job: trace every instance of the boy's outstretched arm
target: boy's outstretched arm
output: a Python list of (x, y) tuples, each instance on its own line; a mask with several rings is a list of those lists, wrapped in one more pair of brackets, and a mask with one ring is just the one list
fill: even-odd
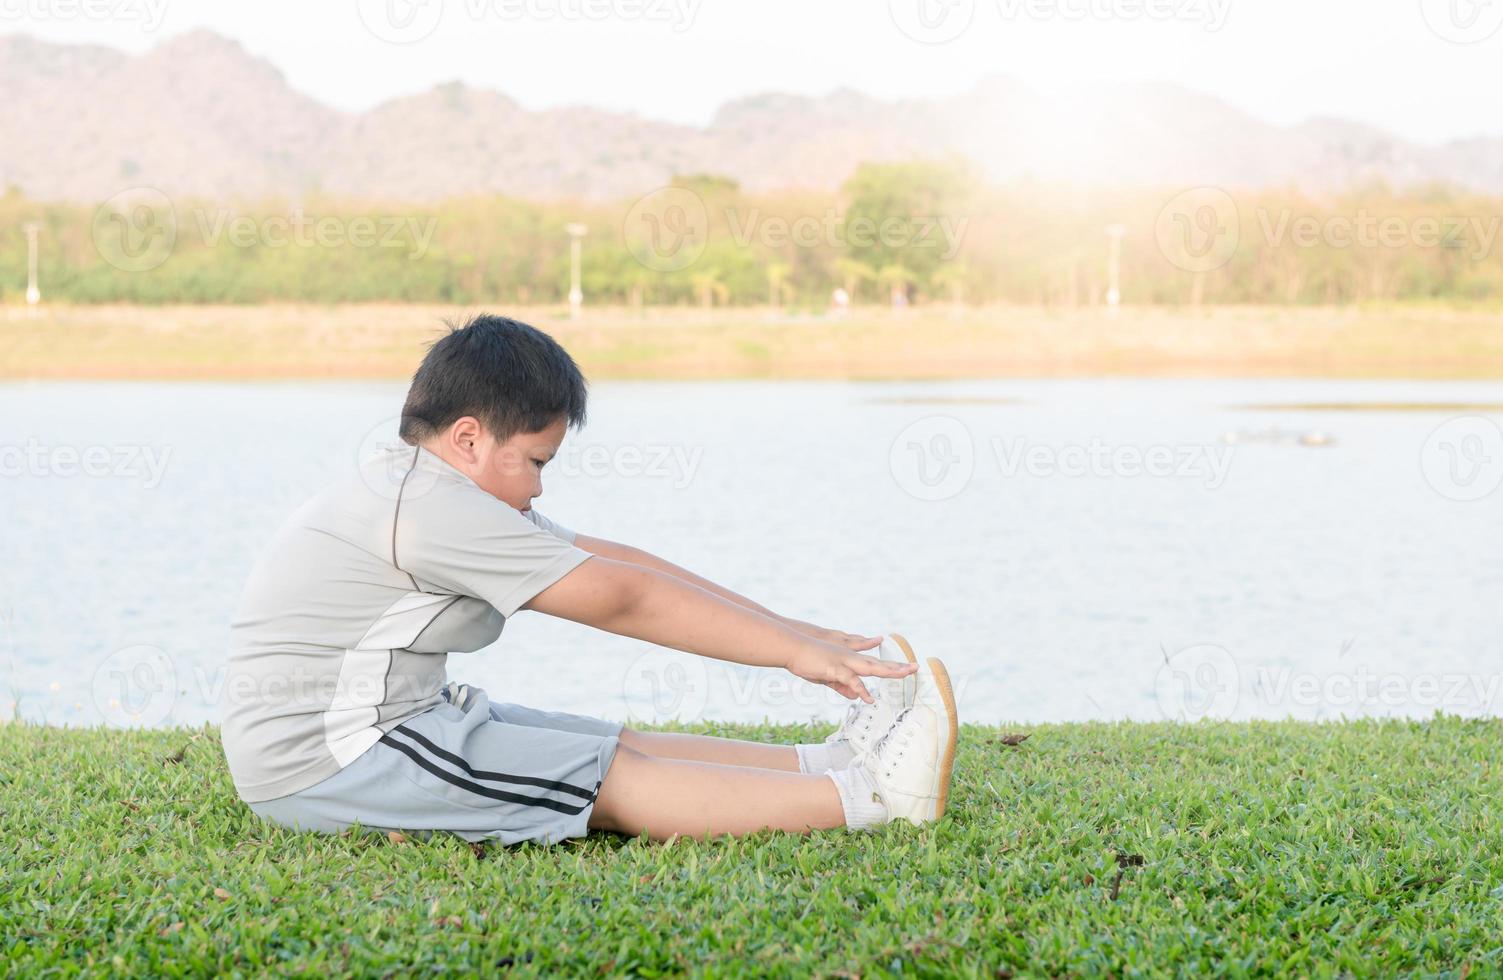
[(869, 637), (826, 628), (780, 615), (748, 598), (704, 578), (684, 568), (641, 549), (608, 540), (577, 534), (574, 543), (579, 548), (609, 559), (643, 566), (676, 577), (729, 601), (778, 621), (808, 636), (856, 651), (872, 649), (880, 644), (881, 636)]
[(751, 666), (781, 667), (810, 682), (825, 684), (848, 698), (872, 703), (873, 699), (860, 677), (902, 677), (917, 669), (916, 665), (881, 660), (807, 635), (778, 620), (738, 604), (677, 577), (647, 566), (596, 556), (582, 563), (521, 607), (690, 653)]

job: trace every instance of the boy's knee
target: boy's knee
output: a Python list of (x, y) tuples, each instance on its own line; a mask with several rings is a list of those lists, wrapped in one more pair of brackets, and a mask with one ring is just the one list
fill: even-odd
[(618, 776), (621, 772), (633, 769), (651, 760), (651, 756), (634, 745), (624, 738), (618, 738), (617, 747), (610, 766), (605, 775), (603, 785), (609, 784), (613, 776)]
[(644, 751), (647, 747), (647, 741), (639, 730), (633, 729), (628, 726), (623, 726), (618, 736), (618, 743), (621, 747)]
[(651, 763), (653, 757), (630, 746), (623, 741), (619, 743), (595, 799), (589, 821), (589, 826), (598, 829), (617, 830), (620, 811), (623, 805), (630, 805), (626, 787), (642, 767)]

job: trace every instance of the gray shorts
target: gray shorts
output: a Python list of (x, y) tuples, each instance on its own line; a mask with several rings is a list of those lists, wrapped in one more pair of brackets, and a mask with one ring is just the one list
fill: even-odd
[(313, 786), (276, 800), (248, 804), (260, 817), (290, 829), (339, 832), (355, 824), (378, 831), (399, 830), (421, 836), (441, 830), (471, 841), (493, 839), (508, 844), (524, 841), (551, 843), (585, 835), (598, 791), (615, 755), (623, 724), (582, 715), (536, 709), (514, 704), (491, 704), (483, 689), (452, 683), (443, 691), (446, 701), (402, 723), (344, 769)]

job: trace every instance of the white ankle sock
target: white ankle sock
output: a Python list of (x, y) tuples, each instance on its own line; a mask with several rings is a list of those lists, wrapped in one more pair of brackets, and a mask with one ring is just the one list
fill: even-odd
[(889, 818), (886, 806), (880, 799), (864, 767), (858, 764), (844, 768), (830, 770), (824, 774), (829, 776), (837, 787), (848, 828), (866, 830), (886, 823)]
[(800, 772), (821, 774), (827, 770), (844, 768), (850, 764), (854, 758), (854, 751), (846, 741), (833, 743), (797, 744), (795, 748), (800, 762)]

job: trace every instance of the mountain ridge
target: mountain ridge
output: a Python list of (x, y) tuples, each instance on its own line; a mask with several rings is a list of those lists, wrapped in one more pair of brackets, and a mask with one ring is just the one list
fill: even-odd
[(354, 199), (428, 200), (491, 193), (539, 199), (613, 199), (643, 194), (684, 173), (719, 173), (752, 191), (834, 189), (861, 163), (961, 154), (993, 180), (1040, 179), (1063, 183), (1166, 186), (1291, 187), (1322, 193), (1374, 180), (1400, 186), (1446, 183), (1473, 191), (1503, 194), (1503, 135), (1424, 145), (1354, 121), (1318, 116), (1290, 126), (1274, 126), (1219, 98), (1165, 82), (1123, 83), (1048, 98), (1015, 78), (996, 74), (952, 96), (883, 100), (844, 86), (821, 96), (769, 91), (729, 100), (701, 127), (580, 105), (528, 110), (505, 93), (448, 82), (356, 112), (335, 109), (292, 87), (280, 69), (224, 36), (200, 29), (170, 38), (138, 56), (95, 45), (56, 44), (22, 35), (0, 36), (0, 82), (11, 106), (0, 118), (0, 183), (41, 200), (99, 201), (132, 187), (150, 186), (169, 194), (247, 199), (322, 194)]

